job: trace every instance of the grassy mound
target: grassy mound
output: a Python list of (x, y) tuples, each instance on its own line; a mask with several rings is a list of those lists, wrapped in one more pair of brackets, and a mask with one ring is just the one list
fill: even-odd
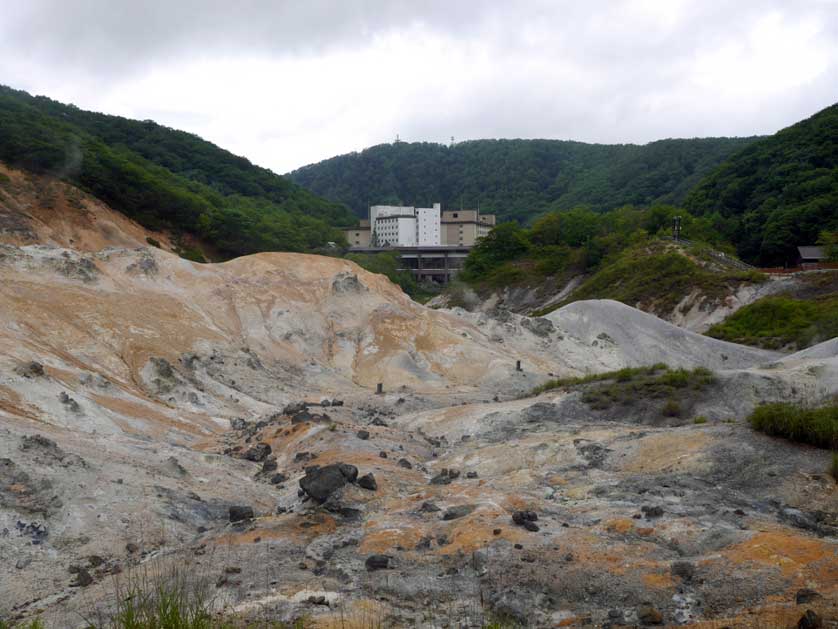
[(765, 282), (765, 276), (753, 271), (713, 270), (703, 267), (679, 250), (641, 246), (627, 249), (612, 262), (604, 266), (574, 291), (570, 299), (557, 305), (552, 310), (573, 301), (589, 299), (612, 299), (635, 307), (639, 304), (656, 312), (669, 312), (687, 295), (698, 289), (710, 299), (721, 298), (728, 294), (730, 284), (745, 282)]
[(815, 408), (810, 408), (788, 403), (771, 403), (756, 408), (750, 416), (749, 421), (753, 428), (769, 435), (783, 437), (790, 440), (823, 448), (838, 450), (838, 403)]
[(689, 403), (693, 394), (700, 392), (715, 383), (715, 376), (711, 371), (700, 367), (692, 370), (680, 369), (672, 369), (662, 363), (646, 367), (630, 368), (582, 377), (551, 380), (534, 389), (532, 395), (559, 388), (569, 388), (585, 386), (582, 401), (595, 410), (606, 410), (615, 406), (629, 406), (639, 401), (663, 401), (660, 412), (664, 417), (681, 417), (684, 413), (683, 403)]
[(808, 300), (782, 296), (766, 297), (742, 308), (724, 321), (712, 327), (706, 334), (715, 338), (770, 349), (788, 347), (801, 349), (822, 341), (838, 336), (838, 295), (824, 299)]

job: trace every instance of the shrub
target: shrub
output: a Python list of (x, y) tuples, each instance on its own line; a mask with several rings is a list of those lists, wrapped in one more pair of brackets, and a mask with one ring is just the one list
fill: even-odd
[(670, 398), (664, 405), (661, 411), (662, 415), (666, 417), (675, 417), (680, 416), (681, 412), (681, 408), (679, 403), (677, 400)]
[(838, 452), (832, 452), (832, 459), (830, 469), (830, 473), (837, 484), (838, 482)]
[(763, 405), (755, 409), (749, 417), (749, 422), (753, 428), (769, 435), (783, 437), (791, 440), (824, 448), (838, 449), (838, 404), (830, 405), (814, 408), (810, 408), (788, 403), (773, 403)]
[(700, 415), (698, 416), (697, 416), (693, 419), (693, 423), (697, 425), (706, 424), (708, 420), (705, 416), (701, 415)]
[(151, 237), (147, 237), (146, 240), (147, 243), (152, 246), (158, 248), (161, 246), (159, 241)]

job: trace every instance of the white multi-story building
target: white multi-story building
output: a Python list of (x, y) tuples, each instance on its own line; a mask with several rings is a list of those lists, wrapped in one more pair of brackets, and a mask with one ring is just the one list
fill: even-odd
[(370, 207), (370, 231), (371, 242), (380, 247), (390, 246), (395, 247), (440, 246), (441, 240), (441, 204), (437, 203), (431, 208), (421, 208), (402, 206), (385, 206), (379, 205)]

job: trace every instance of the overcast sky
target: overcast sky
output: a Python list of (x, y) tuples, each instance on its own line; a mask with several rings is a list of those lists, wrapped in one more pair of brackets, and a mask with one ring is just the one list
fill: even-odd
[(491, 138), (551, 138), (613, 143), (642, 143), (661, 138), (769, 134), (838, 101), (838, 0), (458, 0), (285, 0), (59, 0), (0, 0), (0, 83), (94, 110), (155, 121), (197, 134), (279, 173), (325, 158), (400, 138), (407, 141)]

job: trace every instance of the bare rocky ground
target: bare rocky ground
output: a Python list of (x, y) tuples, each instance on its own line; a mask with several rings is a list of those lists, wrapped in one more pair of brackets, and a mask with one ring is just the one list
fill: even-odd
[[(108, 611), (120, 586), (175, 569), (206, 588), (219, 610), (274, 620), (305, 618), (310, 626), (478, 626), (500, 616), (530, 626), (603, 626), (788, 627), (811, 608), (827, 627), (838, 624), (838, 501), (827, 453), (751, 432), (743, 418), (757, 402), (769, 400), (823, 401), (838, 395), (838, 345), (835, 341), (789, 356), (737, 346), (690, 333), (615, 302), (579, 302), (541, 319), (428, 310), (407, 299), (394, 285), (343, 260), (290, 254), (260, 254), (217, 265), (196, 265), (142, 245), (87, 251), (8, 242), (0, 248), (0, 618), (42, 617), (49, 627), (84, 626), (84, 618)], [(532, 398), (525, 393), (552, 376), (580, 375), (656, 362), (713, 369), (716, 382), (686, 399), (679, 416), (664, 417), (659, 401), (639, 399), (601, 409), (591, 408), (580, 389), (560, 389)]]

